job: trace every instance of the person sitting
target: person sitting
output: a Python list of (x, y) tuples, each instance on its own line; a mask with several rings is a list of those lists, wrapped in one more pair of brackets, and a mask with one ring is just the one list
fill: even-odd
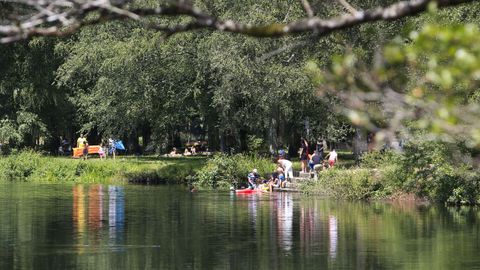
[(257, 181), (260, 177), (258, 173), (257, 169), (253, 169), (247, 176), (248, 180), (247, 185), (248, 183), (248, 188), (252, 189), (252, 190), (256, 188), (257, 186)]
[(270, 186), (270, 184), (269, 180), (265, 180), (267, 179), (263, 180), (261, 184), (260, 185), (259, 184), (257, 188), (263, 192), (271, 192), (272, 190)]
[(278, 178), (278, 172), (276, 171), (272, 173), (269, 180), (268, 179), (268, 183), (267, 183), (269, 191), (271, 192), (275, 189), (273, 188), (279, 188), (280, 186)]
[(177, 153), (177, 149), (174, 147), (173, 147), (171, 152), (166, 156), (171, 157), (178, 157), (182, 155)]
[(186, 156), (190, 156), (193, 154), (188, 150), (188, 146), (186, 149), (185, 147), (184, 154), (182, 155)]

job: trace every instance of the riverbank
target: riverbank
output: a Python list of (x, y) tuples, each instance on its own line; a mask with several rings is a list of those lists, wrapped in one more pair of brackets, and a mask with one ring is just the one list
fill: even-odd
[(151, 156), (144, 156), (140, 157), (130, 156), (121, 156), (114, 160), (112, 159), (101, 160), (94, 157), (87, 160), (73, 159), (69, 157), (58, 157), (42, 156), (41, 154), (31, 151), (22, 151), (22, 152), (0, 158), (0, 182), (25, 182), (48, 183), (120, 183), (135, 182), (140, 179), (146, 183), (186, 183), (191, 175), (194, 175), (205, 163), (206, 158), (202, 157), (176, 158), (162, 158)]
[[(144, 156), (140, 157), (130, 156), (104, 160), (94, 158), (87, 160), (75, 160), (68, 157), (48, 157), (32, 151), (23, 151), (16, 154), (0, 157), (0, 182), (75, 183), (146, 183), (159, 184), (163, 183), (192, 184), (198, 189), (209, 189), (228, 190), (232, 185), (239, 187), (246, 184), (246, 175), (255, 167), (262, 177), (267, 179), (276, 166), (271, 159), (249, 154), (239, 154), (233, 155), (217, 154), (212, 157), (193, 157), (163, 158), (155, 156)], [(413, 198), (454, 205), (479, 204), (480, 200), (479, 171), (465, 165), (460, 167), (442, 158), (431, 160), (409, 158), (411, 154), (407, 150), (405, 153), (373, 152), (364, 156), (359, 166), (355, 166), (350, 155), (340, 153), (338, 164), (332, 169), (321, 171), (317, 178), (295, 179), (292, 187), (303, 193), (352, 200), (386, 200), (398, 198)], [(299, 163), (294, 161), (294, 168), (299, 169)]]

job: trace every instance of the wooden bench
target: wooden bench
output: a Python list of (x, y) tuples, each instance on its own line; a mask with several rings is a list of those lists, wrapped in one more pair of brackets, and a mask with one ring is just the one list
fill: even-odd
[[(90, 145), (88, 148), (88, 154), (99, 154), (99, 151), (101, 147), (98, 145)], [(83, 156), (83, 148), (73, 148), (73, 157), (75, 158), (79, 158)]]

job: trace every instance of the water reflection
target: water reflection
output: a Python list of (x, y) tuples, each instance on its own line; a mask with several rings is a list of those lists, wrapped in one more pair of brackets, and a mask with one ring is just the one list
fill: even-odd
[(337, 254), (338, 231), (337, 217), (330, 215), (329, 218), (329, 254), (331, 258), (336, 258)]
[(86, 226), (85, 213), (85, 201), (84, 188), (82, 185), (78, 185), (73, 187), (73, 219), (74, 229), (77, 235), (83, 235)]
[(293, 239), (292, 240), (293, 224), (293, 199), (291, 193), (282, 192), (278, 194), (276, 199), (277, 201), (276, 214), (277, 212), (277, 226), (278, 230), (277, 234), (280, 247), (285, 251), (290, 251), (292, 247)]
[(476, 269), (480, 264), (480, 209), (393, 205), (381, 203), (354, 203), (301, 197), (294, 194), (280, 193), (232, 197), (228, 194), (201, 192), (194, 195), (167, 187), (98, 186), (12, 186), (0, 187), (0, 201), (5, 203), (0, 209), (0, 269), (266, 269)]
[(109, 238), (111, 244), (118, 244), (122, 242), (124, 226), (124, 214), (125, 216), (124, 209), (125, 199), (124, 194), (123, 187), (115, 186), (108, 186), (109, 198)]
[(320, 254), (317, 252), (315, 252), (314, 247), (318, 247), (321, 242), (321, 238), (320, 229), (321, 223), (319, 219), (320, 214), (317, 210), (316, 204), (314, 207), (309, 207), (301, 206), (300, 211), (300, 225), (299, 229), (300, 233), (300, 243), (301, 253), (305, 255)]
[(95, 242), (98, 242), (100, 235), (100, 230), (102, 227), (103, 223), (103, 186), (99, 185), (94, 185), (89, 187), (88, 198), (88, 224), (89, 230), (92, 234), (94, 236)]
[[(76, 247), (79, 252), (84, 252), (86, 247), (94, 248), (100, 246), (102, 239), (104, 216), (104, 189), (102, 185), (91, 185), (89, 186), (77, 185), (73, 187), (73, 205), (72, 210), (73, 226), (76, 237)], [(113, 186), (108, 186), (108, 228), (110, 244), (117, 245), (122, 242), (124, 231), (124, 194), (123, 187)], [(88, 195), (85, 194), (87, 188), (88, 190)]]

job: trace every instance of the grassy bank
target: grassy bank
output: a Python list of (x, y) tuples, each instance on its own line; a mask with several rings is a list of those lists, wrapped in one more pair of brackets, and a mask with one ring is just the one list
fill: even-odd
[(387, 152), (373, 152), (366, 155), (358, 167), (356, 166), (330, 169), (319, 173), (318, 179), (304, 182), (300, 187), (303, 192), (313, 194), (320, 194), (339, 198), (356, 199), (388, 199), (402, 197), (419, 198), (425, 200), (453, 205), (471, 205), (480, 204), (480, 171), (475, 166), (474, 160), (468, 161), (467, 156), (455, 151), (448, 145), (431, 143), (406, 146), (403, 153)]
[(114, 182), (118, 183), (131, 181), (166, 182), (182, 183), (187, 181), (188, 177), (193, 175), (205, 164), (205, 158), (200, 157), (184, 158), (172, 158), (168, 159), (153, 157), (119, 157), (115, 160), (111, 159), (103, 160), (96, 158), (92, 158), (86, 161), (67, 157), (47, 157), (31, 151), (22, 151), (22, 152), (4, 157), (0, 157), (0, 182), (17, 181), (45, 183), (58, 183), (67, 182), (90, 183), (109, 183)]
[[(447, 146), (431, 144), (418, 144), (411, 147), (405, 147), (404, 153), (384, 152), (372, 152), (363, 157), (360, 166), (354, 166), (352, 156), (340, 153), (339, 163), (334, 168), (319, 172), (318, 179), (303, 181), (300, 185), (300, 190), (309, 194), (319, 194), (332, 197), (357, 200), (386, 199), (404, 194), (411, 194), (418, 198), (424, 198), (433, 201), (450, 204), (480, 204), (480, 170), (471, 162), (460, 162), (451, 155), (464, 157)], [(245, 183), (248, 172), (255, 168), (266, 179), (276, 166), (271, 159), (258, 156), (245, 154), (227, 155), (219, 154), (207, 159), (203, 157), (173, 158), (143, 157), (121, 157), (114, 160), (100, 160), (96, 158), (85, 161), (62, 157), (46, 157), (32, 151), (25, 151), (0, 158), (0, 181), (13, 181), (59, 183), (64, 182), (94, 183), (127, 182), (154, 183), (192, 183), (199, 188), (207, 188), (228, 189), (232, 184), (238, 186)], [(294, 166), (299, 168), (298, 160)]]

